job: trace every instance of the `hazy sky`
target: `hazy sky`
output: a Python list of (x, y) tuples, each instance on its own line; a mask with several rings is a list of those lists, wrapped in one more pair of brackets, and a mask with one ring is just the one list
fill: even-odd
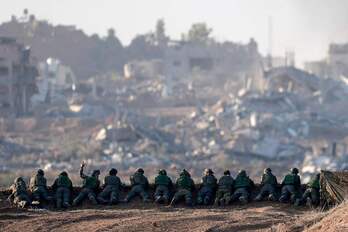
[(2, 0), (0, 11), (0, 22), (8, 21), (11, 15), (21, 15), (24, 8), (28, 8), (30, 13), (34, 14), (40, 19), (45, 19), (54, 24), (62, 24), (75, 25), (89, 34), (97, 33), (105, 36), (107, 28), (114, 27), (117, 35), (124, 44), (128, 44), (135, 35), (147, 32), (154, 29), (155, 22), (159, 18), (165, 18), (167, 33), (174, 38), (180, 38), (181, 33), (187, 31), (192, 23), (199, 22), (205, 22), (214, 30), (213, 35), (219, 40), (228, 40), (246, 42), (253, 36), (258, 42), (261, 52), (265, 54), (268, 49), (268, 19), (271, 15), (273, 22), (273, 52), (277, 55), (282, 55), (287, 51), (295, 51), (298, 64), (307, 59), (316, 59), (325, 58), (329, 42), (348, 42), (348, 0), (9, 0)]

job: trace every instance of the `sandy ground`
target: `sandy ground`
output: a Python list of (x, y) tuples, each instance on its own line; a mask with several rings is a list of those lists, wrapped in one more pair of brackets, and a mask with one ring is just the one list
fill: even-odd
[[(263, 202), (265, 203), (252, 203), (246, 206), (235, 205), (222, 208), (208, 207), (210, 208), (198, 207), (191, 208), (181, 207), (171, 208), (163, 206), (145, 205), (135, 206), (123, 205), (99, 208), (79, 209), (67, 211), (29, 210), (19, 210), (7, 207), (0, 208), (0, 231), (82, 231), (86, 232), (91, 231), (170, 231), (276, 231), (280, 228), (284, 231), (287, 231), (285, 226), (279, 227), (279, 225), (288, 224), (314, 212), (302, 207), (298, 208), (284, 204), (272, 203)], [(301, 231), (305, 228), (300, 227), (292, 227), (290, 231)]]

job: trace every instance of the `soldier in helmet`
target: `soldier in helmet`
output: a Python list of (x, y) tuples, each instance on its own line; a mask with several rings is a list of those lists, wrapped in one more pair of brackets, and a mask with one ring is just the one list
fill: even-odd
[(122, 185), (120, 178), (116, 175), (118, 171), (114, 168), (113, 168), (109, 171), (109, 175), (105, 176), (103, 185), (103, 189), (101, 193), (99, 194), (97, 199), (100, 203), (107, 204), (105, 203), (113, 204), (117, 204), (119, 200), (119, 197)]
[(84, 161), (81, 165), (80, 170), (80, 176), (83, 180), (83, 184), (81, 192), (78, 195), (74, 200), (73, 202), (73, 206), (77, 206), (80, 203), (87, 197), (93, 205), (97, 205), (98, 203), (96, 199), (96, 194), (99, 190), (100, 184), (99, 178), (100, 172), (99, 170), (95, 170), (93, 171), (91, 176), (88, 176), (84, 174), (84, 170), (85, 164)]
[(285, 176), (282, 181), (281, 186), (282, 184), (281, 195), (279, 201), (283, 203), (289, 200), (296, 205), (300, 205), (300, 200), (301, 182), (300, 177), (298, 174), (299, 172), (297, 168), (292, 168), (289, 174), (285, 175)]
[(181, 172), (179, 177), (176, 182), (177, 191), (174, 196), (170, 204), (172, 206), (174, 206), (180, 199), (184, 198), (185, 200), (186, 205), (191, 206), (193, 205), (192, 198), (192, 194), (195, 189), (194, 181), (192, 179), (189, 172), (184, 169), (183, 170), (182, 172)]
[(19, 207), (23, 208), (28, 206), (32, 203), (31, 202), (27, 189), (26, 184), (22, 177), (19, 177), (15, 179), (13, 184), (10, 188), (11, 194), (8, 199), (11, 200), (13, 200), (13, 204)]
[(307, 188), (302, 197), (302, 198), (301, 202), (311, 206), (312, 205), (317, 206), (320, 202), (320, 174), (318, 173), (313, 177), (307, 185)]
[(138, 195), (140, 195), (142, 198), (144, 202), (150, 202), (149, 195), (147, 192), (147, 191), (149, 184), (148, 180), (144, 175), (144, 170), (141, 168), (139, 168), (130, 178), (131, 185), (132, 187), (130, 191), (127, 195), (124, 201), (127, 202), (128, 202), (133, 198)]
[(266, 168), (261, 178), (261, 188), (260, 193), (256, 196), (255, 200), (258, 201), (262, 201), (266, 196), (268, 200), (274, 201), (278, 200), (276, 198), (276, 189), (278, 184), (277, 179), (272, 173), (272, 171), (270, 168)]
[(232, 196), (232, 201), (238, 200), (242, 203), (244, 204), (248, 203), (250, 195), (250, 194), (252, 187), (253, 189), (254, 183), (247, 175), (245, 170), (240, 170), (235, 180), (234, 187), (235, 191)]
[(225, 170), (224, 173), (224, 175), (219, 179), (218, 184), (218, 189), (216, 194), (215, 205), (228, 205), (231, 200), (232, 193), (234, 185), (234, 179), (232, 178), (229, 170)]
[(70, 200), (71, 194), (73, 191), (73, 187), (72, 182), (69, 177), (67, 173), (68, 172), (62, 171), (64, 172), (61, 172), (54, 182), (54, 184), (52, 186), (52, 190), (55, 192), (56, 196), (56, 207), (59, 209), (63, 207), (68, 208), (70, 207)]
[(170, 197), (170, 189), (171, 189), (173, 184), (171, 179), (167, 175), (167, 174), (166, 170), (162, 169), (160, 169), (158, 173), (158, 176), (156, 176), (155, 181), (155, 192), (154, 196), (156, 204), (157, 203), (162, 203), (168, 204)]
[(202, 205), (202, 204), (207, 205), (208, 205), (212, 202), (214, 194), (216, 190), (217, 184), (217, 180), (214, 175), (214, 172), (210, 169), (205, 169), (204, 171), (204, 175), (202, 178), (201, 188), (198, 193), (197, 202), (197, 204)]
[(39, 169), (35, 175), (31, 177), (30, 182), (30, 189), (32, 193), (33, 200), (41, 203), (42, 200), (46, 201), (46, 202), (51, 200), (51, 197), (49, 197), (47, 189), (47, 181), (44, 175), (44, 171), (41, 169)]

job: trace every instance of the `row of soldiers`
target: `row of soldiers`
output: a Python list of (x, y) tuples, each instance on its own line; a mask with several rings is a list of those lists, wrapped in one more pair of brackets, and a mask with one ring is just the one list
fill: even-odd
[[(144, 170), (140, 168), (130, 177), (131, 188), (124, 200), (120, 200), (120, 193), (123, 187), (125, 186), (117, 175), (117, 170), (113, 168), (105, 178), (100, 192), (99, 170), (94, 170), (90, 176), (84, 174), (84, 170), (85, 164), (83, 163), (80, 169), (80, 176), (83, 180), (83, 185), (81, 190), (77, 196), (72, 202), (73, 207), (79, 205), (83, 200), (87, 199), (93, 204), (116, 204), (119, 202), (128, 202), (136, 196), (140, 196), (144, 202), (151, 202), (148, 191), (149, 183), (144, 174)], [(201, 205), (207, 205), (215, 203), (217, 205), (227, 205), (233, 202), (238, 201), (244, 204), (248, 203), (251, 199), (251, 192), (254, 186), (254, 182), (250, 179), (245, 170), (240, 170), (235, 180), (231, 175), (229, 170), (226, 170), (221, 178), (217, 180), (212, 169), (205, 169), (197, 196), (196, 204)], [(318, 205), (320, 197), (319, 192), (320, 187), (319, 182), (319, 174), (315, 175), (309, 183), (305, 192), (301, 195), (301, 182), (297, 167), (293, 168), (282, 180), (281, 185), (280, 198), (277, 190), (279, 185), (277, 179), (272, 173), (272, 169), (266, 168), (261, 178), (261, 187), (260, 191), (254, 200), (259, 201), (265, 200), (285, 202), (290, 202), (296, 205), (307, 204)], [(167, 174), (165, 170), (161, 169), (155, 179), (155, 189), (154, 198), (156, 203), (170, 204), (171, 207), (183, 199), (188, 206), (192, 206), (194, 202), (193, 193), (195, 190), (195, 184), (189, 172), (183, 169), (175, 184), (176, 191), (171, 199), (172, 191), (174, 185), (171, 179)], [(55, 198), (49, 197), (47, 183), (43, 170), (40, 169), (30, 180), (30, 189), (32, 193), (32, 200), (38, 202), (55, 200), (57, 208), (67, 208), (71, 206), (70, 201), (73, 189), (72, 182), (66, 172), (60, 173), (51, 188), (55, 194)], [(25, 207), (31, 204), (31, 200), (25, 183), (22, 177), (18, 177), (10, 188), (12, 192), (10, 196), (14, 204), (21, 207)]]

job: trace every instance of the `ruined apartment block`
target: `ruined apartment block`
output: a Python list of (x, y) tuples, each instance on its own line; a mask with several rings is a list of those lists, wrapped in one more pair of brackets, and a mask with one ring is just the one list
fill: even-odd
[(14, 38), (4, 37), (0, 37), (0, 116), (18, 116), (28, 114), (30, 107), (30, 99), (37, 91), (35, 79), (38, 73), (36, 68), (31, 60), (30, 53), (30, 48), (18, 43)]

